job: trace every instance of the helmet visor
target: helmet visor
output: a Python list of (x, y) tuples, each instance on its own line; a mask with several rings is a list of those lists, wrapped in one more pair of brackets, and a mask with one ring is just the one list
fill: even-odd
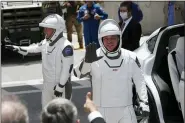
[(49, 41), (52, 37), (54, 34), (56, 30), (51, 28), (44, 28), (44, 32), (46, 40), (48, 40)]

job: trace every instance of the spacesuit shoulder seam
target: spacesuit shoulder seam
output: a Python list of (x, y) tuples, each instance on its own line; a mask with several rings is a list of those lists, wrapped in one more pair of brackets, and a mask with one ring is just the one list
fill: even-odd
[(139, 68), (141, 68), (141, 65), (136, 54), (136, 53), (129, 51), (130, 55), (129, 53), (130, 59), (132, 62), (132, 63), (136, 63)]
[(61, 46), (62, 50), (66, 47), (69, 46), (71, 46), (73, 48), (72, 42), (71, 44), (67, 39), (64, 39), (63, 43), (64, 41), (63, 46), (62, 48)]
[(137, 56), (136, 53), (129, 51), (128, 52), (130, 59), (134, 60), (134, 62)]
[(136, 56), (136, 54), (135, 53), (125, 49), (122, 49), (122, 53), (123, 57), (127, 57), (126, 58), (135, 60)]

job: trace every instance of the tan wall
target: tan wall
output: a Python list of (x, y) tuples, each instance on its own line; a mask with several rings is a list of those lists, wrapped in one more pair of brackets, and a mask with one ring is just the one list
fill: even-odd
[[(167, 11), (168, 3), (164, 1), (153, 2), (149, 1), (145, 2), (136, 1), (140, 7), (142, 11), (144, 16), (142, 21), (141, 22), (143, 34), (151, 33), (152, 32), (156, 29), (162, 26), (167, 25)], [(118, 21), (118, 17), (117, 12), (119, 5), (122, 2), (111, 2), (107, 1), (102, 4), (102, 5), (105, 11), (108, 13), (109, 17), (109, 18), (116, 19), (114, 20)], [(176, 2), (176, 7), (178, 7), (179, 5), (180, 10), (176, 10), (175, 14), (176, 16), (175, 22), (178, 23), (183, 23), (184, 10), (184, 2)]]

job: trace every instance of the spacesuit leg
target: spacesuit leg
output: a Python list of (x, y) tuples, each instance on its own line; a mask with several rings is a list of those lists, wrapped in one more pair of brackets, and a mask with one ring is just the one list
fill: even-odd
[[(48, 103), (55, 98), (57, 97), (54, 95), (54, 90), (53, 90), (56, 84), (57, 83), (45, 82), (43, 83), (42, 98), (42, 105), (43, 109), (46, 104), (47, 106), (47, 102)], [(72, 93), (72, 85), (70, 80), (69, 82), (67, 82), (64, 88), (64, 92), (63, 93), (62, 98), (65, 98), (70, 100), (72, 96), (71, 97)]]
[(124, 112), (122, 117), (119, 121), (118, 123), (137, 123), (137, 121), (133, 106), (128, 106), (124, 108)]
[(129, 106), (125, 107), (121, 107), (113, 108), (115, 107), (109, 108), (98, 108), (99, 112), (101, 113), (104, 118), (106, 122), (107, 123), (137, 123), (137, 121), (136, 116), (134, 111), (133, 106)]
[(45, 82), (43, 83), (42, 96), (42, 107), (43, 109), (45, 105), (46, 107), (47, 103), (48, 103), (55, 98), (54, 94), (54, 90), (53, 90), (55, 85), (57, 84), (49, 82)]
[(121, 111), (121, 108), (101, 108), (103, 107), (100, 108), (99, 106), (98, 110), (102, 115), (106, 122), (107, 123), (119, 123), (119, 119), (123, 117), (123, 111)]

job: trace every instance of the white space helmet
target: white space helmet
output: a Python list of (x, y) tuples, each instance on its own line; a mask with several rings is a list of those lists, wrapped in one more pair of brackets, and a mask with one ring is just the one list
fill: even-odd
[[(101, 47), (101, 48), (105, 54), (109, 57), (115, 57), (119, 55), (121, 51), (122, 41), (121, 36), (121, 32), (120, 28), (118, 24), (115, 20), (111, 19), (107, 19), (103, 21), (102, 21), (99, 27), (98, 34), (99, 43)], [(112, 52), (111, 52), (105, 48), (104, 44), (103, 43), (102, 38), (106, 36), (110, 36), (108, 35), (118, 35), (119, 37), (119, 42), (117, 48), (117, 49)]]
[(48, 15), (46, 18), (45, 17), (41, 23), (39, 23), (39, 25), (40, 27), (49, 28), (55, 29), (56, 30), (53, 35), (50, 39), (52, 41), (54, 41), (59, 35), (60, 34), (65, 30), (65, 22), (64, 20), (60, 15), (56, 14), (50, 14), (52, 15)]

